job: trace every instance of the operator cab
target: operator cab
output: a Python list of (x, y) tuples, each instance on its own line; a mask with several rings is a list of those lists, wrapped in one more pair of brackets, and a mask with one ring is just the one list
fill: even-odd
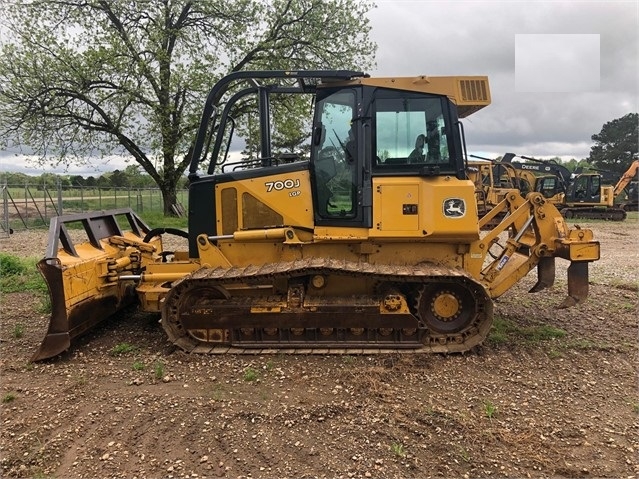
[(371, 178), (377, 176), (433, 176), (446, 175), (463, 177), (464, 166), (455, 106), (445, 95), (436, 95), (359, 85), (354, 87), (326, 88), (318, 89), (313, 128), (310, 160), (312, 175), (315, 181), (314, 196), (316, 224), (337, 226), (344, 225), (370, 227)]
[[(238, 230), (291, 226), (308, 229), (325, 226), (363, 228), (373, 228), (373, 190), (376, 178), (388, 177), (412, 179), (440, 177), (467, 179), (461, 124), (458, 119), (477, 111), (490, 103), (487, 79), (483, 77), (450, 77), (370, 78), (361, 72), (345, 71), (275, 71), (271, 72), (235, 72), (219, 81), (209, 94), (192, 154), (189, 176), (191, 182), (189, 205), (200, 205), (189, 210), (189, 230), (193, 239), (202, 232), (210, 236), (228, 235)], [(275, 109), (292, 96), (308, 95), (314, 106), (313, 123), (296, 146), (300, 154), (282, 153), (273, 139), (281, 131), (279, 122), (286, 121)], [(394, 199), (406, 217), (402, 224), (416, 224), (418, 199), (414, 193), (401, 193), (411, 195), (410, 201), (400, 201), (399, 192), (413, 187), (404, 182), (408, 186), (397, 187)], [(232, 144), (241, 131), (251, 133), (240, 161), (232, 160)], [(192, 238), (190, 245), (190, 257), (197, 255), (197, 245)], [(247, 104), (252, 111), (248, 120), (234, 115), (247, 111)], [(453, 207), (463, 201), (454, 195)], [(441, 205), (452, 198), (436, 198)], [(201, 174), (200, 167), (207, 167), (206, 174)]]
[(601, 175), (597, 174), (581, 174), (574, 179), (573, 183), (569, 186), (567, 196), (568, 200), (581, 203), (599, 203), (601, 199)]

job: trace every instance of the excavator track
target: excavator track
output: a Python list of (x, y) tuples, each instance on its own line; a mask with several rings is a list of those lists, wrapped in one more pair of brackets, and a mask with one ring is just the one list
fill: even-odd
[[(412, 266), (371, 264), (319, 258), (254, 266), (223, 268), (202, 268), (174, 283), (165, 300), (162, 312), (162, 325), (173, 343), (186, 351), (200, 353), (242, 353), (253, 354), (269, 352), (301, 353), (368, 353), (392, 351), (441, 353), (466, 351), (484, 341), (492, 322), (492, 302), (483, 286), (461, 270), (430, 264)], [(331, 283), (344, 284), (345, 280), (359, 286), (357, 294), (340, 294), (339, 288), (330, 290)]]
[(627, 216), (627, 212), (621, 208), (613, 208), (579, 207), (575, 208), (567, 207), (560, 210), (561, 214), (567, 219), (592, 219), (612, 221), (624, 221)]

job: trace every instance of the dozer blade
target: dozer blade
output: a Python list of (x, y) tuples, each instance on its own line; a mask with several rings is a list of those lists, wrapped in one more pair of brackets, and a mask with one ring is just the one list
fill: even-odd
[(123, 289), (118, 285), (114, 285), (111, 290), (102, 294), (94, 294), (74, 304), (69, 304), (69, 299), (65, 293), (65, 280), (63, 276), (63, 268), (58, 259), (53, 258), (40, 260), (38, 267), (46, 281), (49, 291), (52, 309), (51, 316), (47, 333), (38, 350), (30, 360), (35, 361), (51, 358), (68, 349), (74, 338), (88, 331), (101, 322), (132, 303), (136, 298), (133, 288)]
[(550, 287), (554, 284), (555, 276), (555, 257), (541, 257), (537, 266), (538, 276), (538, 280), (536, 284), (528, 291), (532, 293), (538, 292)]
[[(52, 311), (47, 333), (41, 345), (30, 361), (37, 361), (53, 357), (69, 348), (73, 339), (89, 330), (118, 311), (130, 305), (137, 298), (133, 282), (116, 281), (117, 271), (109, 269), (109, 264), (131, 264), (125, 249), (109, 243), (110, 238), (119, 237), (121, 242), (142, 242), (142, 235), (151, 231), (129, 208), (104, 212), (55, 217), (51, 222), (46, 256), (38, 263), (38, 267), (46, 282), (49, 292)], [(88, 240), (75, 244), (66, 227), (67, 223), (82, 223)], [(122, 232), (117, 219), (118, 215), (127, 219), (132, 231)]]
[(572, 262), (568, 268), (568, 295), (559, 306), (559, 308), (566, 308), (574, 306), (579, 303), (585, 301), (588, 295), (589, 289), (589, 285), (588, 262)]

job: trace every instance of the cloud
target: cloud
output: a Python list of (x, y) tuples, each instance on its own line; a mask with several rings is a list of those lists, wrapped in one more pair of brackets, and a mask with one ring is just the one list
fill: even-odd
[[(369, 15), (372, 25), (372, 36), (378, 45), (377, 68), (369, 73), (374, 76), (453, 75), (489, 75), (493, 104), (464, 120), (469, 152), (480, 149), (500, 155), (508, 148), (515, 153), (537, 156), (558, 156), (581, 159), (589, 156), (592, 135), (598, 133), (606, 122), (639, 110), (639, 86), (637, 82), (639, 60), (639, 11), (636, 2), (592, 2), (568, 1), (557, 2), (455, 1), (450, 2), (381, 0)], [(563, 92), (546, 88), (559, 76), (570, 74), (580, 65), (574, 63), (576, 57), (589, 59), (588, 45), (584, 52), (577, 46), (570, 52), (554, 52), (559, 56), (564, 55), (565, 70), (545, 71), (534, 78), (531, 91), (518, 92), (516, 88), (516, 39), (517, 35), (599, 37), (600, 85)]]

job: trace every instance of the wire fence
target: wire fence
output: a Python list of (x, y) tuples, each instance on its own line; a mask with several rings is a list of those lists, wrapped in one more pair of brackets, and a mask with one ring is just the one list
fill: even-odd
[[(156, 188), (72, 187), (37, 185), (14, 185), (4, 184), (1, 193), (2, 203), (0, 227), (0, 235), (7, 235), (14, 231), (33, 228), (47, 228), (51, 218), (61, 215), (128, 207), (140, 214), (161, 214), (164, 210), (164, 201), (160, 190)], [(178, 203), (171, 207), (176, 214), (182, 215), (188, 207), (188, 190), (184, 189), (177, 192)]]

